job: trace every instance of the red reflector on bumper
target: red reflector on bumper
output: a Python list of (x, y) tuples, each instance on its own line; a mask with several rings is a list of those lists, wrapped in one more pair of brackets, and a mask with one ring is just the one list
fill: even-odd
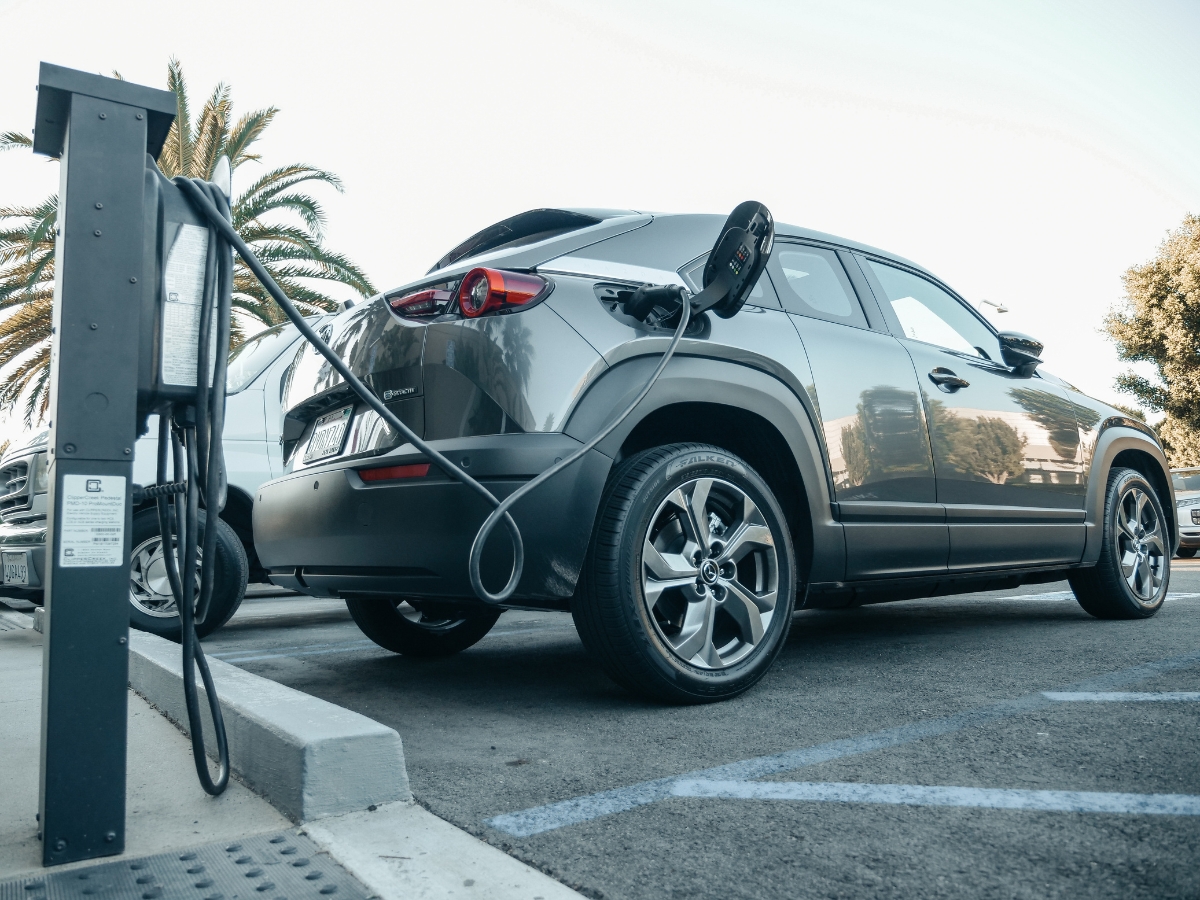
[(371, 482), (419, 477), (424, 477), (429, 472), (430, 464), (424, 463), (358, 470), (359, 477), (366, 482)]

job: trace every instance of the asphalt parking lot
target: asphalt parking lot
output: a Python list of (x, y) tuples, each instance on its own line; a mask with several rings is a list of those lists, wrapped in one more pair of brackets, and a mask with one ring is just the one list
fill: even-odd
[(1200, 562), (1175, 561), (1169, 603), (1148, 622), (1100, 622), (1084, 614), (1062, 584), (798, 615), (787, 646), (765, 681), (737, 700), (713, 706), (660, 707), (633, 699), (607, 680), (589, 660), (566, 614), (506, 612), (488, 638), (457, 657), (430, 661), (396, 657), (363, 639), (339, 602), (294, 598), (249, 599), (231, 623), (204, 643), (211, 655), (391, 724), (402, 734), (414, 794), (427, 808), (592, 896), (614, 898), (709, 897), (1198, 897), (1200, 886)]

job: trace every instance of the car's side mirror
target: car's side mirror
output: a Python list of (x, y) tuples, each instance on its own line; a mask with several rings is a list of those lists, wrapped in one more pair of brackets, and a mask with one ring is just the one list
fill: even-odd
[(1045, 345), (1030, 336), (1018, 332), (1006, 331), (997, 333), (1003, 360), (1018, 376), (1028, 377), (1032, 375), (1041, 361), (1040, 356)]

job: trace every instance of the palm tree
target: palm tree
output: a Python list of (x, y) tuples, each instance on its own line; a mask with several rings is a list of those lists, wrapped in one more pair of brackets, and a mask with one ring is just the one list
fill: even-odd
[[(335, 309), (336, 301), (318, 289), (321, 281), (348, 285), (366, 297), (376, 292), (366, 275), (346, 257), (323, 246), (325, 214), (317, 200), (297, 188), (320, 182), (342, 192), (342, 182), (330, 172), (303, 164), (291, 164), (264, 173), (232, 201), (233, 225), (283, 289), (304, 313)], [(44, 416), (49, 402), (49, 372), (56, 223), (58, 200), (56, 193), (33, 207), (0, 207), (0, 311), (12, 311), (0, 324), (0, 408), (11, 409), (25, 396), (25, 426)], [(194, 122), (181, 64), (173, 57), (168, 64), (168, 87), (178, 98), (178, 114), (159, 159), (159, 167), (167, 177), (183, 176), (210, 179), (220, 156), (227, 155), (235, 172), (244, 163), (261, 161), (251, 149), (279, 111), (274, 107), (256, 110), (234, 121), (230, 87), (218, 83)], [(245, 337), (238, 317), (247, 317), (266, 326), (283, 321), (284, 316), (240, 258), (235, 261), (232, 336), (235, 345)], [(31, 138), (18, 132), (0, 133), (0, 149), (32, 148)]]

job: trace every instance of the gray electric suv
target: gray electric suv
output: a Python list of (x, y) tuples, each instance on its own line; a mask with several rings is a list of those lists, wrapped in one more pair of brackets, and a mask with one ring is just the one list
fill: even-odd
[[(780, 224), (766, 270), (742, 311), (727, 319), (707, 312), (694, 318), (660, 379), (631, 415), (585, 458), (517, 502), (512, 511), (525, 539), (525, 570), (509, 607), (571, 610), (583, 642), (612, 678), (633, 692), (673, 701), (715, 700), (738, 694), (762, 676), (784, 643), (795, 609), (846, 606), (1068, 579), (1083, 609), (1100, 618), (1153, 616), (1165, 599), (1177, 530), (1169, 468), (1152, 430), (1037, 367), (1041, 344), (1023, 335), (997, 332), (967, 303), (930, 272), (893, 254), (829, 235)], [(676, 284), (696, 293), (722, 217), (601, 210), (533, 210), (487, 228), (444, 256), (427, 277), (341, 314), (327, 331), (331, 346), (404, 422), (502, 498), (598, 433), (642, 389), (673, 333), (625, 315), (626, 301), (639, 286)], [(273, 582), (311, 595), (343, 598), (363, 633), (385, 648), (411, 655), (453, 654), (483, 638), (502, 611), (474, 600), (467, 571), (468, 549), (489, 507), (392, 433), (312, 348), (303, 349), (285, 382), (283, 438), (289, 473), (260, 487), (254, 509), (255, 547)], [(509, 537), (497, 528), (483, 552), (483, 581), (492, 591), (504, 584), (513, 562)]]

